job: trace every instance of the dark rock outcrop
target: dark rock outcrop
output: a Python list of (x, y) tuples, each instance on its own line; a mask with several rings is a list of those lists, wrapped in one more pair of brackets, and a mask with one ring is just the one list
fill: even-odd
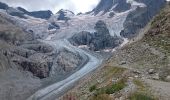
[(36, 11), (30, 12), (24, 9), (25, 8), (18, 7), (17, 9), (23, 12), (24, 14), (35, 17), (36, 18), (49, 19), (53, 13), (49, 10), (43, 11)]
[(36, 18), (49, 19), (51, 16), (52, 15), (54, 14), (49, 10), (43, 11), (36, 11), (30, 12), (24, 9), (25, 8), (18, 7), (17, 9), (23, 12), (24, 14), (35, 17)]
[(73, 36), (72, 39), (77, 45), (84, 45), (88, 44), (89, 45), (92, 41), (93, 37), (93, 33), (92, 35), (91, 33), (86, 31), (83, 31)]
[(124, 30), (121, 31), (121, 36), (128, 38), (132, 38), (132, 37), (136, 36), (139, 30), (139, 29), (144, 28), (144, 27), (153, 17), (153, 16), (157, 14), (162, 7), (166, 4), (166, 0), (148, 0), (150, 1), (146, 0), (137, 0), (135, 1), (143, 3), (147, 6), (143, 8), (141, 7), (137, 7), (136, 10), (132, 11), (127, 17), (125, 22), (124, 23)]
[(66, 20), (64, 21), (70, 20), (70, 15), (73, 16), (75, 14), (71, 11), (67, 10), (60, 9), (62, 10), (60, 10), (57, 12), (58, 16), (58, 18), (56, 19), (61, 20)]
[(53, 13), (49, 10), (45, 10), (47, 11), (39, 11), (29, 12), (28, 15), (38, 18), (47, 19), (49, 19)]
[(32, 72), (34, 75), (40, 78), (45, 78), (49, 76), (50, 69), (52, 65), (52, 62), (50, 62), (49, 58), (43, 54), (39, 53), (35, 54), (29, 57), (29, 59), (26, 59), (22, 57), (18, 56), (16, 56), (12, 59), (14, 63), (22, 67), (24, 70)]
[(38, 44), (26, 44), (22, 45), (23, 48), (27, 48), (27, 49), (35, 51), (41, 53), (48, 53), (53, 51), (53, 48), (49, 45), (41, 43), (36, 43)]
[(0, 9), (8, 10), (7, 11), (7, 13), (13, 16), (16, 16), (22, 18), (26, 18), (26, 16), (24, 16), (25, 14), (36, 18), (49, 19), (51, 16), (52, 15), (54, 14), (49, 10), (43, 11), (36, 11), (30, 12), (26, 10), (23, 8), (19, 7), (17, 8), (9, 7), (7, 4), (3, 3), (0, 2)]
[(129, 10), (131, 8), (131, 4), (126, 2), (128, 1), (126, 0), (114, 0), (117, 5), (116, 6), (113, 10), (117, 12), (123, 12)]
[(91, 48), (90, 49), (97, 51), (96, 50), (106, 49), (109, 48), (113, 48), (121, 44), (123, 40), (119, 37), (115, 36), (114, 37), (110, 35), (109, 30), (107, 28), (106, 24), (102, 21), (101, 20), (97, 22), (94, 28), (96, 31), (95, 33), (91, 33), (89, 32), (83, 31), (77, 34), (76, 34), (70, 39), (73, 44), (76, 45), (74, 44), (79, 45), (87, 45)]
[(8, 5), (4, 3), (0, 2), (0, 9), (2, 9), (6, 10), (8, 7)]
[(112, 7), (114, 2), (112, 1), (114, 0), (101, 0), (95, 9), (93, 9), (92, 13), (93, 11), (96, 16), (100, 11), (108, 12)]
[(8, 11), (6, 12), (12, 16), (16, 16), (21, 18), (25, 18), (26, 20), (26, 17), (24, 15), (25, 13), (17, 9), (10, 7), (5, 11)]
[(56, 29), (60, 29), (60, 26), (54, 22), (51, 22), (53, 23), (49, 24), (48, 30)]
[(76, 54), (67, 50), (68, 49), (64, 49), (60, 51), (59, 52), (57, 56), (54, 60), (54, 62), (51, 71), (51, 75), (60, 74), (60, 75), (67, 74), (77, 69), (78, 67), (82, 62), (82, 57), (78, 54)]
[(100, 12), (103, 11), (103, 15), (104, 14), (107, 12), (113, 11), (118, 12), (122, 12), (130, 9), (131, 8), (131, 4), (127, 3), (126, 0), (101, 0), (97, 6), (97, 7), (92, 10), (92, 13), (93, 11), (94, 15), (96, 15)]

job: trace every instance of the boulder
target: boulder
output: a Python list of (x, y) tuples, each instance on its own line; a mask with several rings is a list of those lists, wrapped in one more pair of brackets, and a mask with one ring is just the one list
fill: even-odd
[(152, 77), (154, 80), (159, 80), (160, 78), (159, 73), (154, 74)]
[(148, 72), (148, 74), (154, 74), (155, 72), (155, 70), (153, 69), (149, 69)]
[(168, 75), (165, 80), (169, 82), (170, 82), (170, 75)]

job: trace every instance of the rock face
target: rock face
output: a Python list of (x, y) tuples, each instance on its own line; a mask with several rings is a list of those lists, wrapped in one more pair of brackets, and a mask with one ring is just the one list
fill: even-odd
[(53, 51), (53, 48), (50, 46), (46, 44), (40, 43), (36, 43), (34, 44), (26, 44), (22, 45), (22, 47), (27, 49), (35, 51), (41, 53), (48, 53)]
[(4, 9), (4, 10), (8, 8), (8, 7), (9, 6), (4, 3), (0, 2), (0, 9)]
[(115, 8), (113, 8), (114, 11), (119, 12), (123, 12), (129, 10), (131, 8), (131, 4), (126, 2), (128, 1), (126, 0), (114, 0), (114, 3), (117, 4)]
[(53, 13), (49, 10), (45, 11), (39, 11), (29, 12), (28, 15), (38, 18), (47, 19), (49, 19)]
[(98, 50), (110, 48), (113, 48), (121, 44), (123, 41), (122, 39), (116, 36), (112, 37), (111, 35), (110, 37), (109, 30), (108, 30), (106, 25), (103, 21), (99, 20), (96, 24), (94, 28), (97, 31), (93, 33), (92, 33), (84, 31), (83, 31), (79, 33), (74, 35), (71, 40), (73, 44), (82, 45), (86, 45), (90, 47), (90, 49), (95, 50), (95, 51)]
[(56, 15), (57, 15), (57, 19), (60, 20), (66, 20), (64, 21), (70, 20), (70, 17), (74, 16), (74, 13), (72, 11), (60, 9), (62, 10), (58, 11)]
[(146, 5), (146, 7), (137, 7), (136, 10), (132, 11), (127, 17), (125, 22), (124, 23), (124, 27), (125, 29), (121, 31), (120, 35), (127, 38), (131, 38), (135, 36), (136, 36), (139, 30), (140, 29), (144, 27), (153, 17), (154, 15), (158, 13), (161, 8), (165, 5), (166, 1), (167, 0), (148, 0), (150, 1), (146, 0), (134, 0), (140, 3), (142, 3)]
[(110, 11), (121, 12), (125, 11), (129, 9), (130, 9), (131, 5), (132, 4), (127, 3), (126, 0), (101, 0), (97, 6), (97, 7), (92, 10), (92, 11), (94, 14), (95, 15), (99, 14), (98, 13), (103, 11), (103, 14), (105, 14), (105, 13)]
[(49, 19), (51, 16), (52, 15), (54, 14), (49, 10), (43, 11), (37, 11), (29, 12), (23, 8), (19, 7), (17, 9), (27, 15), (32, 16), (36, 18)]
[(49, 19), (51, 16), (52, 15), (54, 14), (49, 10), (43, 11), (37, 11), (29, 12), (23, 8), (19, 7), (17, 9), (27, 15), (32, 16), (36, 18)]
[(64, 74), (68, 74), (70, 72), (74, 70), (78, 67), (79, 64), (81, 64), (81, 60), (82, 60), (81, 56), (78, 54), (74, 54), (71, 52), (65, 49), (61, 51), (60, 51), (57, 57), (55, 58), (54, 63), (51, 69), (51, 75), (60, 74), (60, 75)]
[(26, 19), (26, 17), (24, 15), (25, 13), (17, 9), (10, 7), (9, 6), (7, 10), (6, 8), (7, 13), (11, 15), (12, 16), (17, 16), (17, 17)]
[(54, 22), (51, 22), (53, 23), (49, 24), (48, 30), (56, 29), (60, 29), (60, 26)]
[(6, 10), (8, 14), (13, 15), (11, 16), (16, 16), (22, 18), (27, 18), (27, 17), (23, 15), (25, 14), (36, 18), (49, 19), (53, 13), (49, 10), (45, 11), (38, 11), (30, 12), (26, 10), (25, 9), (20, 7), (16, 8), (10, 7), (4, 3), (1, 3), (0, 1), (0, 9)]

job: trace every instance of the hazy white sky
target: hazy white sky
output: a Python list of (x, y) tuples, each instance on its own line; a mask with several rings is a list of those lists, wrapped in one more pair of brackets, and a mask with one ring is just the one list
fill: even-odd
[(76, 13), (82, 12), (86, 12), (91, 10), (97, 5), (100, 0), (0, 0), (2, 2), (9, 4), (11, 6), (16, 7), (20, 6), (30, 11), (41, 10), (50, 10), (54, 12), (52, 13), (56, 13), (58, 10), (63, 9), (67, 9), (72, 11)]

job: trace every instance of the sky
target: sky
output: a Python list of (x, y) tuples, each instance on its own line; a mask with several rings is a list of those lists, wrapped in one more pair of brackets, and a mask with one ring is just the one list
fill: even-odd
[(19, 6), (24, 8), (28, 10), (29, 11), (47, 10), (51, 10), (54, 13), (58, 12), (61, 9), (65, 9), (75, 12), (73, 13), (77, 13), (82, 12), (82, 13), (87, 12), (91, 10), (97, 5), (100, 0), (0, 0), (2, 2), (6, 3), (10, 6), (14, 7), (18, 7)]

